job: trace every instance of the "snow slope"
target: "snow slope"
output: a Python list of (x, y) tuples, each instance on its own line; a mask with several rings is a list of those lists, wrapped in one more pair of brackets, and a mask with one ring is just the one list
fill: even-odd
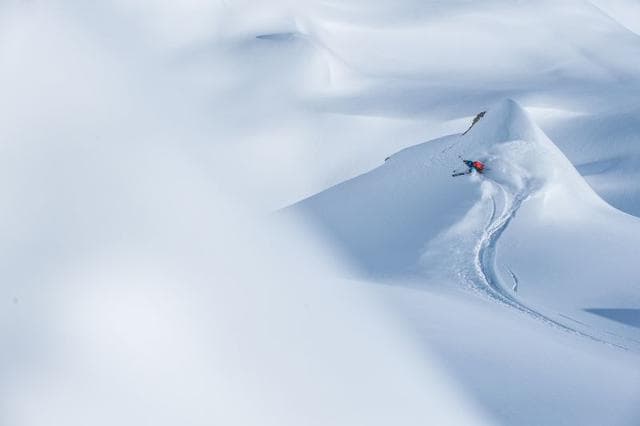
[[(570, 328), (582, 329), (578, 322), (590, 316), (584, 309), (633, 307), (640, 302), (634, 267), (634, 246), (640, 242), (640, 220), (612, 208), (598, 197), (566, 158), (514, 101), (508, 100), (494, 106), (468, 133), (449, 136), (406, 149), (390, 157), (384, 165), (364, 175), (339, 185), (301, 202), (294, 207), (334, 240), (352, 259), (365, 275), (380, 279), (428, 277), (443, 279), (459, 279), (473, 287), (480, 287), (495, 299), (532, 313), (544, 310), (558, 323), (566, 323), (558, 314), (576, 319)], [(451, 177), (451, 168), (465, 169), (459, 158), (478, 159), (489, 165), (484, 175)], [(640, 338), (632, 328), (625, 333)], [(525, 308), (529, 303), (541, 309)], [(443, 266), (442, 258), (450, 258)]]
[[(640, 82), (637, 71), (640, 49), (637, 35), (612, 16), (631, 22), (638, 22), (634, 2), (608, 2), (608, 9), (627, 10), (631, 13), (608, 14), (591, 2), (578, 0), (525, 2), (497, 1), (474, 2), (462, 1), (443, 2), (406, 0), (401, 2), (311, 2), (299, 10), (292, 6), (290, 11), (301, 34), (324, 52), (321, 56), (329, 69), (338, 67), (341, 71), (323, 85), (311, 84), (314, 90), (297, 92), (297, 96), (317, 111), (383, 119), (403, 119), (406, 124), (387, 141), (378, 139), (379, 131), (361, 133), (352, 143), (370, 146), (358, 159), (351, 158), (353, 173), (341, 176), (335, 168), (335, 182), (373, 168), (370, 151), (379, 150), (378, 159), (392, 152), (391, 141), (397, 141), (411, 146), (409, 130), (419, 122), (424, 123), (422, 137), (435, 137), (455, 131), (446, 125), (473, 114), (506, 97), (516, 99), (527, 109), (546, 112), (540, 124), (575, 165), (593, 163), (611, 158), (628, 159), (630, 165), (637, 160), (637, 127), (636, 100)], [(639, 213), (636, 190), (625, 183), (633, 178), (614, 168), (587, 176), (589, 182), (606, 200), (627, 212)], [(325, 128), (317, 130), (328, 136), (318, 151), (331, 150), (335, 163), (342, 162), (342, 133), (331, 131), (330, 120)]]
[[(0, 423), (9, 425), (88, 424), (485, 424), (487, 418), (500, 424), (638, 424), (637, 297), (631, 267), (636, 221), (604, 205), (519, 108), (507, 103), (497, 107), (463, 138), (453, 135), (397, 153), (383, 166), (300, 205), (320, 233), (313, 235), (263, 219), (268, 213), (377, 167), (389, 154), (423, 141), (466, 130), (473, 115), (507, 97), (518, 100), (603, 200), (627, 212), (640, 215), (640, 192), (637, 187), (640, 25), (637, 0), (442, 1), (438, 0), (191, 0), (172, 2), (149, 0), (5, 0), (0, 3), (0, 267), (1, 390), (4, 395)], [(486, 158), (494, 169), (483, 178), (448, 177), (460, 154)], [(329, 262), (317, 237), (333, 239), (337, 262)], [(345, 272), (339, 266), (347, 260), (356, 268)]]
[[(638, 36), (586, 0), (520, 2), (496, 0), (482, 2), (403, 0), (292, 1), (288, 0), (213, 2), (194, 0), (184, 4), (168, 6), (149, 1), (130, 2), (114, 1), (95, 6), (65, 7), (96, 34), (95, 38), (116, 57), (130, 50), (155, 67), (147, 76), (159, 69), (167, 73), (155, 86), (175, 88), (174, 102), (183, 102), (185, 93), (197, 100), (183, 109), (194, 106), (214, 117), (206, 142), (195, 144), (205, 162), (234, 176), (234, 190), (263, 210), (280, 208), (374, 167), (382, 157), (421, 141), (456, 132), (469, 117), (505, 97), (516, 99), (523, 107), (547, 111), (547, 119), (539, 122), (575, 165), (601, 160), (599, 151), (585, 150), (583, 137), (573, 137), (571, 132), (582, 126), (575, 119), (632, 110), (640, 84), (635, 58), (640, 57)], [(627, 211), (634, 211), (635, 202), (615, 195), (607, 172), (592, 181), (601, 195)], [(115, 35), (102, 21), (107, 17), (124, 28)], [(614, 143), (600, 138), (594, 141), (600, 148)], [(116, 39), (115, 48), (104, 41)], [(615, 128), (615, 122), (607, 122), (607, 129)], [(638, 124), (633, 120), (630, 137)], [(235, 158), (231, 166), (224, 159)]]
[[(417, 351), (412, 338), (366, 289), (339, 278), (311, 237), (264, 220), (264, 211), (254, 209), (260, 195), (242, 192), (243, 175), (260, 153), (254, 149), (233, 160), (223, 148), (248, 127), (238, 109), (253, 114), (249, 95), (238, 96), (223, 75), (193, 64), (230, 64), (229, 56), (214, 53), (203, 58), (184, 44), (211, 30), (211, 12), (225, 7), (215, 2), (119, 1), (115, 2), (19, 1), (0, 1), (0, 221), (0, 340), (3, 348), (0, 358), (0, 424), (9, 426), (82, 425), (256, 425), (433, 423), (485, 424), (482, 413), (423, 350)], [(217, 122), (219, 109), (232, 119), (227, 129)], [(214, 99), (212, 86), (226, 93)], [(211, 161), (210, 152), (216, 152), (221, 159)]]
[[(410, 287), (450, 292), (452, 287), (471, 289), (482, 297), (521, 314), (518, 320), (526, 328), (538, 324), (548, 328), (550, 334), (603, 346), (615, 351), (634, 353), (635, 362), (626, 361), (626, 368), (633, 374), (625, 380), (632, 391), (624, 397), (628, 408), (639, 399), (640, 389), (636, 354), (640, 353), (640, 330), (632, 319), (640, 300), (635, 264), (635, 248), (640, 242), (640, 220), (616, 210), (600, 199), (561, 152), (532, 121), (515, 101), (507, 100), (496, 104), (468, 133), (449, 136), (411, 147), (391, 156), (384, 164), (370, 172), (322, 192), (291, 207), (322, 233), (330, 236), (338, 248), (350, 256), (360, 276), (396, 285), (403, 282)], [(489, 168), (483, 175), (451, 177), (451, 169), (462, 165), (459, 157), (482, 160)]]

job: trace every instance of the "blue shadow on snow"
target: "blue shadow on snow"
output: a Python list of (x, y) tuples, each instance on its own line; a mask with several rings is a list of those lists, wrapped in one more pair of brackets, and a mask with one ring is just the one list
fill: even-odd
[(590, 308), (584, 310), (587, 312), (607, 318), (614, 321), (634, 327), (640, 328), (640, 309), (626, 308)]

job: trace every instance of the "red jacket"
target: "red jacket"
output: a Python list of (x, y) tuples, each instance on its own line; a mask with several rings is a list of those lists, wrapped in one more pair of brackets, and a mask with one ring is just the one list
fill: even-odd
[(485, 167), (486, 166), (482, 163), (478, 161), (474, 161), (473, 164), (474, 169), (480, 173), (482, 173)]

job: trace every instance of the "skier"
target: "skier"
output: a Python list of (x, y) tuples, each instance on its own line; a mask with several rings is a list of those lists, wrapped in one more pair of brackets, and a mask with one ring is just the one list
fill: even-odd
[(467, 160), (462, 160), (464, 163), (468, 168), (469, 169), (465, 172), (454, 172), (452, 175), (453, 177), (458, 176), (470, 174), (475, 170), (477, 173), (481, 173), (485, 170), (485, 166), (482, 162), (475, 160), (477, 161)]

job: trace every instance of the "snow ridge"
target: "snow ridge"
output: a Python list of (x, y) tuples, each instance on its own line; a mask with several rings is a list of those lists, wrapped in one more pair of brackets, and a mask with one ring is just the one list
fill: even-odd
[[(546, 274), (530, 265), (545, 265), (545, 248), (554, 244), (544, 238), (551, 238), (560, 248), (554, 255), (556, 260), (567, 256), (561, 247), (570, 248), (577, 229), (590, 229), (607, 224), (607, 229), (585, 238), (585, 246), (615, 251), (601, 235), (608, 235), (610, 225), (634, 227), (638, 224), (614, 211), (596, 195), (563, 154), (515, 101), (507, 99), (487, 110), (466, 135), (456, 134), (433, 140), (401, 151), (391, 156), (382, 166), (318, 194), (291, 207), (331, 240), (352, 262), (354, 273), (381, 282), (403, 281), (412, 286), (419, 282), (425, 286), (457, 283), (554, 328), (617, 348), (640, 352), (640, 343), (627, 333), (613, 334), (606, 323), (594, 326), (565, 321), (563, 315), (571, 312), (581, 318), (581, 307), (588, 306), (590, 294), (602, 291), (598, 283), (577, 287), (572, 282), (579, 266), (556, 269), (562, 274)], [(462, 178), (451, 178), (451, 167), (460, 163), (461, 158), (478, 159), (488, 165), (486, 172)], [(533, 258), (519, 258), (511, 253), (502, 253), (499, 263), (497, 249), (525, 237), (528, 245), (518, 252)], [(510, 286), (528, 282), (527, 292), (512, 290)], [(525, 207), (522, 221), (513, 222), (521, 207)], [(573, 231), (563, 232), (561, 223), (570, 224)], [(541, 237), (537, 232), (548, 233), (550, 228), (558, 231)], [(507, 271), (515, 266), (510, 276)]]

